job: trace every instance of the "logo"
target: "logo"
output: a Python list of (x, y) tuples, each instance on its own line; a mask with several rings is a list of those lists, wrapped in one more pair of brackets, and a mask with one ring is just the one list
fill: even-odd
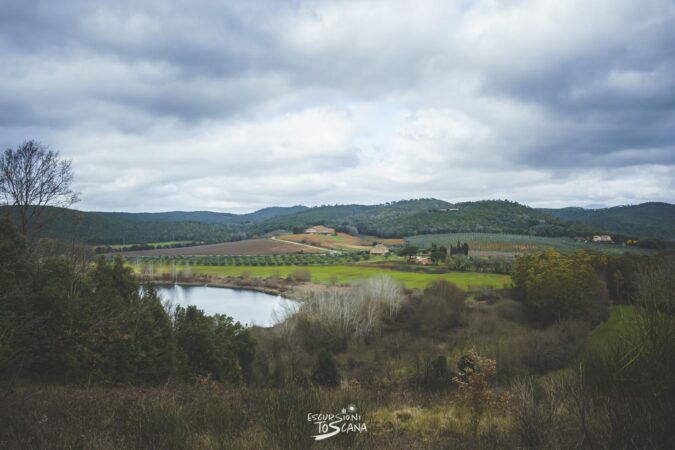
[(351, 403), (347, 408), (343, 408), (340, 413), (332, 414), (308, 413), (307, 418), (308, 422), (314, 423), (318, 429), (318, 435), (311, 436), (317, 441), (327, 439), (341, 433), (356, 433), (367, 432), (366, 424), (362, 422), (362, 416), (356, 412), (356, 407)]

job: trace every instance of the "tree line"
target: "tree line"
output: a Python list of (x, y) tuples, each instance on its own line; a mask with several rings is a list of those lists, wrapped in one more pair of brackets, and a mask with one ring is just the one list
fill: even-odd
[(100, 257), (93, 266), (77, 267), (72, 260), (64, 257), (40, 258), (31, 252), (24, 236), (18, 232), (8, 219), (0, 220), (0, 307), (0, 377), (5, 380), (20, 379), (66, 383), (88, 383), (97, 382), (147, 384), (159, 383), (171, 379), (189, 379), (200, 376), (209, 376), (217, 380), (239, 383), (246, 379), (252, 363), (255, 350), (255, 342), (247, 328), (225, 315), (208, 316), (193, 306), (166, 308), (152, 285), (141, 286), (120, 257), (111, 263)]

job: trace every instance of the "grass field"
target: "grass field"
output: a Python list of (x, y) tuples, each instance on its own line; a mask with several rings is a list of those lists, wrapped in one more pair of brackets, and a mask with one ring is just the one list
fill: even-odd
[(321, 253), (322, 249), (315, 249), (308, 247), (290, 243), (282, 242), (270, 239), (251, 239), (247, 240), (197, 246), (173, 248), (159, 248), (151, 250), (144, 250), (125, 252), (125, 256), (129, 257), (140, 256), (168, 256), (209, 255), (266, 255), (296, 253)]
[(293, 234), (281, 235), (276, 238), (311, 245), (333, 250), (369, 250), (372, 246), (373, 242), (381, 243), (388, 246), (401, 245), (405, 244), (404, 239), (386, 239), (370, 236), (354, 236), (344, 233), (338, 233), (334, 235)]
[[(300, 266), (283, 266), (279, 267), (269, 266), (183, 266), (177, 265), (176, 271), (189, 270), (194, 275), (198, 274), (220, 276), (248, 276), (262, 278), (277, 276), (284, 278), (297, 269), (309, 270), (315, 283), (328, 284), (334, 281), (339, 284), (349, 284), (378, 275), (387, 275), (402, 283), (409, 288), (424, 288), (434, 281), (444, 279), (455, 284), (463, 289), (481, 286), (489, 286), (499, 289), (510, 285), (511, 279), (509, 275), (469, 272), (453, 272), (441, 274), (434, 274), (399, 271), (361, 265)], [(169, 265), (153, 265), (154, 273), (171, 273), (173, 267)], [(135, 264), (135, 270), (139, 270), (140, 266)]]
[(553, 248), (560, 251), (574, 251), (584, 249), (610, 254), (623, 254), (624, 252), (645, 253), (645, 250), (633, 247), (625, 247), (615, 244), (607, 244), (587, 243), (570, 238), (562, 237), (546, 237), (522, 235), (484, 233), (452, 233), (450, 234), (424, 235), (405, 237), (406, 241), (421, 248), (429, 248), (433, 243), (446, 246), (454, 245), (458, 240), (469, 244), (470, 251), (520, 253), (528, 253)]

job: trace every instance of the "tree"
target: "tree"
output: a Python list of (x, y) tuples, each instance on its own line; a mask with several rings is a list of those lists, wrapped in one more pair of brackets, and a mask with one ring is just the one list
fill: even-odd
[(401, 249), (397, 252), (398, 255), (407, 258), (407, 262), (410, 262), (411, 258), (417, 254), (419, 250), (417, 246), (409, 245), (407, 245)]
[(445, 262), (447, 255), (447, 248), (443, 246), (438, 247), (435, 243), (433, 243), (430, 252), (430, 256), (434, 264), (438, 264), (440, 262)]
[(607, 293), (606, 285), (598, 276), (592, 264), (592, 257), (583, 251), (572, 254), (563, 254), (553, 250), (549, 250), (519, 257), (514, 267), (512, 278), (521, 295), (527, 308), (532, 315), (543, 324), (548, 324), (568, 318), (577, 318), (595, 323), (605, 319), (607, 314)]
[(71, 161), (61, 159), (59, 153), (36, 141), (30, 140), (20, 145), (16, 150), (8, 149), (0, 156), (0, 192), (5, 198), (5, 202), (15, 207), (19, 217), (19, 231), (25, 235), (37, 228), (39, 220), (46, 206), (68, 207), (80, 200), (77, 193), (71, 190), (70, 186), (73, 180)]

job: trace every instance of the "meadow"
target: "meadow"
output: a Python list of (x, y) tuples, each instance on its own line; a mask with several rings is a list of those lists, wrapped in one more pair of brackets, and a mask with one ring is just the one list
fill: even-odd
[[(511, 278), (507, 275), (471, 272), (451, 272), (435, 274), (431, 273), (393, 270), (381, 267), (372, 267), (365, 265), (291, 266), (222, 266), (200, 265), (176, 265), (175, 270), (179, 273), (188, 271), (193, 275), (200, 275), (230, 277), (285, 278), (300, 268), (311, 272), (311, 281), (320, 284), (350, 284), (379, 275), (386, 275), (403, 284), (408, 288), (414, 288), (423, 289), (435, 280), (446, 280), (465, 290), (481, 286), (488, 286), (499, 289), (511, 286)], [(174, 268), (172, 264), (163, 263), (159, 264), (146, 265), (144, 270), (150, 271), (154, 274), (173, 273)], [(138, 263), (132, 263), (135, 271), (140, 272), (143, 266)]]

